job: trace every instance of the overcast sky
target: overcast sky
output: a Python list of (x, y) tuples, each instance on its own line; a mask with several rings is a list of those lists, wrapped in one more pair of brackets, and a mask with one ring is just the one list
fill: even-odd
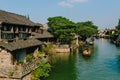
[(31, 20), (35, 22), (39, 22), (43, 24), (45, 24), (47, 22), (47, 18), (49, 17), (58, 16), (63, 16), (75, 22), (91, 21), (96, 25), (99, 26), (99, 29), (110, 28), (114, 28), (114, 26), (118, 24), (118, 20), (120, 17), (120, 0), (1, 0), (0, 3), (0, 9), (3, 10), (19, 14), (24, 15), (29, 15)]

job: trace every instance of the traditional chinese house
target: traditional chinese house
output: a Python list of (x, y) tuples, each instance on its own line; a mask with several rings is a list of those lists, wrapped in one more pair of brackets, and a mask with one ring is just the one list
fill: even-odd
[[(0, 10), (0, 80), (11, 80), (11, 79), (18, 80), (29, 80), (31, 79), (22, 78), (29, 73), (34, 69), (37, 68), (37, 60), (34, 61), (29, 64), (27, 64), (22, 67), (18, 67), (18, 68), (15, 72), (16, 62), (17, 61), (23, 61), (25, 64), (26, 60), (26, 56), (30, 54), (34, 55), (33, 56), (33, 57), (37, 56), (34, 54), (36, 54), (43, 44), (39, 39), (44, 38), (44, 40), (48, 40), (49, 38), (54, 37), (47, 32), (48, 31), (44, 32), (40, 32), (43, 31), (43, 30), (39, 28), (43, 26), (40, 23), (39, 25), (31, 21), (27, 18), (26, 17), (21, 15), (8, 12)], [(7, 79), (7, 78), (8, 76), (12, 78), (10, 79)]]
[(2, 11), (0, 11), (0, 39), (3, 40), (9, 40), (22, 39), (20, 38), (25, 39), (30, 37), (32, 32), (38, 32), (39, 28), (40, 27), (43, 25), (36, 26), (36, 24), (31, 21), (24, 16), (8, 12)]

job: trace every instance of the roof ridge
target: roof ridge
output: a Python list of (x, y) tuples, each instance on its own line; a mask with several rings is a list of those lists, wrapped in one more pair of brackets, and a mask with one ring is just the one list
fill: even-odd
[(26, 16), (20, 14), (7, 11), (3, 10), (0, 10), (0, 11), (11, 14), (18, 15), (24, 17)]
[(0, 21), (6, 23), (15, 24), (24, 25), (31, 26), (35, 26), (35, 23), (32, 21), (28, 19), (24, 16), (19, 14), (6, 11), (0, 10)]

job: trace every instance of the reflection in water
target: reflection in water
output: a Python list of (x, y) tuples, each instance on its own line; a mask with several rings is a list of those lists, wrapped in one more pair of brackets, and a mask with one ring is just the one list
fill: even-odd
[(89, 57), (83, 57), (81, 53), (81, 51), (80, 53), (78, 49), (75, 53), (74, 53), (68, 54), (70, 53), (61, 54), (63, 53), (59, 53), (54, 57), (56, 57), (57, 63), (54, 65), (53, 70), (47, 80), (120, 80), (120, 48), (118, 48), (107, 40), (103, 39), (98, 39), (100, 40), (95, 40), (95, 44), (93, 49), (92, 50), (92, 55)]
[(57, 63), (54, 64), (52, 72), (50, 75), (51, 76), (47, 79), (50, 80), (75, 80), (76, 78), (75, 68), (76, 58), (75, 60), (76, 56), (75, 58), (76, 55), (71, 53), (72, 54), (68, 53), (59, 53), (55, 55), (56, 59), (57, 59)]
[(86, 61), (91, 61), (93, 59), (91, 57), (83, 56), (83, 59)]

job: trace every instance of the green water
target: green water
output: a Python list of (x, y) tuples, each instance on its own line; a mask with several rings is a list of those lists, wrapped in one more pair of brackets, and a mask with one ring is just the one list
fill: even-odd
[(95, 40), (95, 44), (93, 49), (92, 50), (92, 56), (87, 58), (83, 57), (81, 53), (80, 54), (79, 49), (76, 53), (66, 54), (60, 53), (56, 55), (57, 61), (57, 62), (53, 68), (54, 68), (51, 73), (47, 80), (120, 80), (120, 47), (116, 47), (115, 45), (111, 43), (107, 40), (103, 39), (98, 39), (100, 40)]

